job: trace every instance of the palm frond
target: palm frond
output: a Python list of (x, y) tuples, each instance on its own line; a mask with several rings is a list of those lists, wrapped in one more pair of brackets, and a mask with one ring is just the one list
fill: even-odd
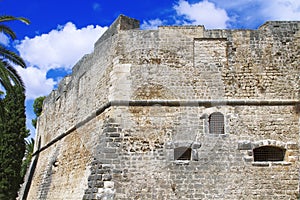
[(7, 49), (2, 45), (0, 45), (0, 57), (2, 57), (2, 59), (5, 59), (11, 62), (24, 68), (26, 68), (26, 66), (25, 62), (20, 56), (13, 52)]
[(12, 31), (13, 30), (8, 27), (8, 26), (1, 24), (0, 25), (0, 32), (1, 32), (7, 35), (13, 39), (13, 40), (16, 39), (16, 34)]
[(0, 84), (6, 91), (12, 91), (14, 90), (14, 86), (18, 86), (24, 89), (25, 91), (25, 87), (23, 82), (20, 76), (16, 70), (8, 63), (4, 61), (2, 61), (2, 63), (0, 59)]
[(21, 77), (18, 73), (17, 70), (10, 65), (9, 66), (8, 64), (7, 69), (10, 73), (10, 77), (14, 83), (22, 87), (23, 88), (25, 88), (24, 82), (23, 82)]
[[(0, 84), (1, 88), (0, 93), (0, 120), (5, 120), (6, 116), (5, 117), (6, 109), (5, 111), (4, 101), (7, 94), (13, 95), (15, 98), (19, 98), (19, 93), (25, 92), (24, 85), (21, 78), (15, 69), (11, 64), (15, 64), (20, 66), (24, 68), (26, 67), (25, 61), (18, 55), (12, 51), (11, 51), (4, 46), (0, 44)], [(17, 17), (6, 15), (2, 15), (4, 16), (0, 16), (0, 32), (8, 36), (12, 39), (16, 39), (16, 35), (12, 29), (5, 24), (6, 22), (15, 21), (19, 21), (24, 23), (28, 25), (30, 22), (29, 20), (23, 17)]]
[(9, 80), (10, 75), (4, 64), (1, 62), (0, 61), (1, 66), (0, 64), (0, 83), (3, 88), (7, 91), (8, 90), (12, 90), (13, 86), (13, 85), (10, 80), (10, 78)]
[(4, 16), (0, 16), (0, 22), (16, 21), (20, 21), (28, 25), (30, 24), (30, 20), (26, 19), (28, 18), (21, 17), (17, 17), (6, 15), (2, 15)]
[(32, 137), (30, 141), (26, 140), (25, 139), (26, 147), (26, 153), (28, 154), (32, 154), (33, 153), (35, 140), (34, 140)]

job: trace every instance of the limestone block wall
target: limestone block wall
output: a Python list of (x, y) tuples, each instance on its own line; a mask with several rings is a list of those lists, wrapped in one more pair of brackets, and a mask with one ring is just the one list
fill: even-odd
[[(59, 89), (50, 94), (45, 104), (44, 113), (45, 117), (41, 118), (39, 128), (56, 118), (57, 123), (42, 132), (51, 132), (51, 138), (64, 132), (82, 120), (90, 113), (105, 103), (112, 100), (166, 99), (171, 100), (212, 99), (260, 99), (291, 100), (299, 99), (299, 81), (297, 60), (299, 60), (299, 34), (298, 23), (273, 23), (266, 24), (258, 30), (233, 30), (205, 31), (203, 27), (162, 27), (157, 31), (141, 31), (137, 30), (123, 31), (98, 43), (93, 53), (84, 57), (74, 68), (73, 75), (65, 78), (60, 85)], [(50, 138), (45, 138), (45, 142), (49, 142)]]
[(94, 112), (104, 104), (108, 102), (110, 82), (110, 74), (112, 70), (114, 56), (113, 55), (116, 37), (111, 37), (101, 43), (99, 47), (95, 47), (94, 52), (85, 56), (74, 66), (72, 75), (65, 78), (61, 82), (57, 91), (54, 91), (46, 98), (43, 109), (42, 117), (39, 118), (38, 133), (38, 137), (41, 137), (42, 146), (47, 144), (54, 138), (67, 131), (83, 120)]
[[(120, 34), (119, 44), (117, 49), (118, 53), (119, 64), (126, 64), (131, 71), (128, 75), (131, 80), (131, 99), (155, 99), (159, 98), (176, 99), (279, 99), (299, 99), (299, 78), (298, 74), (299, 46), (299, 22), (270, 22), (256, 30), (205, 30), (203, 26), (195, 27), (160, 27), (158, 31), (127, 31)], [(151, 97), (152, 90), (156, 90), (156, 94)]]
[[(299, 195), (299, 90), (300, 22), (268, 22), (256, 30), (207, 30), (202, 26), (161, 27), (157, 30), (138, 30), (138, 21), (121, 15), (96, 43), (93, 53), (85, 56), (74, 66), (72, 74), (64, 78), (57, 89), (48, 96), (43, 107), (43, 112), (38, 122), (34, 159), (24, 184), (21, 199), (193, 199), (296, 199)], [(278, 147), (284, 151), (283, 161), (257, 162), (254, 157), (254, 150), (265, 146)], [(222, 134), (211, 134), (210, 126), (211, 116), (214, 112), (222, 116)], [(188, 149), (186, 159), (177, 159), (180, 148)]]
[[(108, 115), (115, 117), (107, 119), (103, 127), (103, 132), (100, 136), (98, 157), (92, 162), (89, 180), (89, 185), (85, 191), (84, 199), (104, 199), (110, 197), (116, 199), (245, 199), (296, 199), (298, 194), (298, 172), (299, 166), (298, 161), (299, 117), (290, 115), (294, 107), (269, 107), (260, 110), (256, 107), (240, 107), (222, 106), (218, 108), (192, 107), (167, 107), (163, 106), (131, 107), (125, 107), (113, 107)], [(264, 145), (271, 145), (283, 147), (287, 152), (283, 162), (253, 162), (253, 148)], [(213, 135), (206, 132), (204, 120), (199, 117), (209, 113), (219, 111), (225, 114), (225, 135)], [(174, 158), (174, 149), (179, 146), (188, 146), (192, 148), (192, 160), (179, 161)], [(250, 127), (254, 127), (257, 123), (257, 127), (254, 132)], [(254, 112), (249, 120), (250, 112)], [(261, 126), (261, 124), (267, 125), (268, 128)], [(281, 123), (288, 125), (283, 127)]]
[(98, 147), (100, 140), (100, 136), (103, 131), (103, 123), (105, 120), (106, 114), (104, 113), (100, 116), (99, 116), (88, 123), (83, 127), (79, 127), (73, 132), (42, 151), (33, 158), (38, 160), (37, 161), (31, 181), (30, 188), (26, 195), (21, 198), (26, 199), (52, 199), (71, 200), (82, 199), (84, 195), (84, 191), (88, 188), (88, 183), (91, 172), (91, 163), (99, 153)]

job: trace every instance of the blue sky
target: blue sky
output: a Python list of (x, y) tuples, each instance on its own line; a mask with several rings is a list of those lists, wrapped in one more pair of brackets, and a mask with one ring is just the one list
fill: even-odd
[(34, 130), (31, 125), (31, 120), (34, 116), (32, 109), (33, 100), (37, 97), (48, 94), (55, 88), (62, 77), (69, 73), (76, 62), (84, 55), (93, 51), (93, 44), (116, 18), (121, 14), (140, 20), (142, 29), (155, 29), (160, 25), (204, 25), (206, 29), (222, 28), (239, 29), (255, 29), (261, 25), (266, 21), (273, 20), (300, 20), (300, 0), (294, 0), (184, 0), (109, 0), (75, 0), (71, 1), (57, 0), (31, 0), (27, 1), (13, 0), (0, 0), (1, 15), (12, 15), (18, 17), (22, 16), (30, 19), (31, 25), (26, 25), (18, 22), (10, 23), (9, 26), (16, 32), (18, 40), (13, 42), (9, 40), (4, 36), (0, 34), (0, 42), (10, 48), (14, 48), (25, 60), (28, 65), (27, 69), (23, 69), (17, 68), (25, 83), (26, 87), (27, 126), (31, 131), (32, 138), (34, 135)]

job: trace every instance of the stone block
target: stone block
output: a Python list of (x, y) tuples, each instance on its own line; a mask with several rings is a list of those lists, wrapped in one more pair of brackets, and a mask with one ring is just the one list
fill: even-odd
[(252, 148), (252, 143), (249, 141), (239, 141), (238, 144), (238, 150), (251, 150)]
[(287, 149), (296, 150), (300, 149), (299, 148), (299, 145), (295, 142), (287, 142)]
[(95, 177), (95, 175), (91, 175), (88, 177), (88, 181), (95, 180), (96, 175)]
[(83, 196), (83, 200), (91, 200), (92, 199), (92, 195), (90, 194), (86, 194)]
[(174, 143), (172, 142), (166, 142), (165, 144), (165, 148), (168, 149), (173, 149), (174, 147)]
[(197, 149), (201, 147), (201, 143), (195, 142), (192, 144), (192, 149)]
[(123, 170), (115, 169), (113, 169), (112, 172), (114, 174), (119, 174), (123, 173)]
[(104, 182), (101, 180), (97, 180), (94, 185), (95, 187), (100, 188), (104, 187)]
[(95, 175), (97, 176), (95, 177), (97, 181), (102, 180), (102, 175), (101, 174), (97, 174), (99, 175)]
[(254, 166), (263, 167), (269, 167), (271, 163), (269, 162), (252, 162), (253, 167)]
[[(108, 127), (104, 128), (103, 132), (109, 133), (113, 133), (118, 132), (118, 128), (112, 127)], [(111, 134), (107, 134), (108, 136)]]
[(103, 151), (103, 153), (116, 153), (116, 149), (114, 148), (104, 148)]
[(107, 137), (112, 137), (113, 138), (120, 137), (120, 133), (107, 133), (107, 135), (106, 133)]
[(105, 174), (102, 176), (104, 182), (105, 181), (111, 181), (112, 179), (112, 175), (108, 174)]
[(253, 157), (251, 156), (244, 156), (244, 158), (243, 158), (245, 162), (253, 162)]
[(119, 155), (115, 153), (106, 153), (105, 156), (106, 159), (115, 159), (119, 157)]
[(110, 189), (114, 188), (114, 182), (112, 181), (105, 181), (104, 184), (104, 188), (112, 188)]

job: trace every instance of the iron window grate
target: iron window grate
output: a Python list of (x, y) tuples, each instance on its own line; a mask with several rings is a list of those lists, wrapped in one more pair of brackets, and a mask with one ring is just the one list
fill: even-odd
[(219, 112), (214, 112), (216, 113), (212, 113), (209, 117), (209, 133), (212, 134), (224, 134), (224, 116), (223, 114)]
[(264, 147), (260, 147), (253, 150), (254, 156), (254, 161), (283, 161), (284, 159), (285, 153), (285, 149), (279, 148), (280, 147), (268, 146), (262, 146)]

